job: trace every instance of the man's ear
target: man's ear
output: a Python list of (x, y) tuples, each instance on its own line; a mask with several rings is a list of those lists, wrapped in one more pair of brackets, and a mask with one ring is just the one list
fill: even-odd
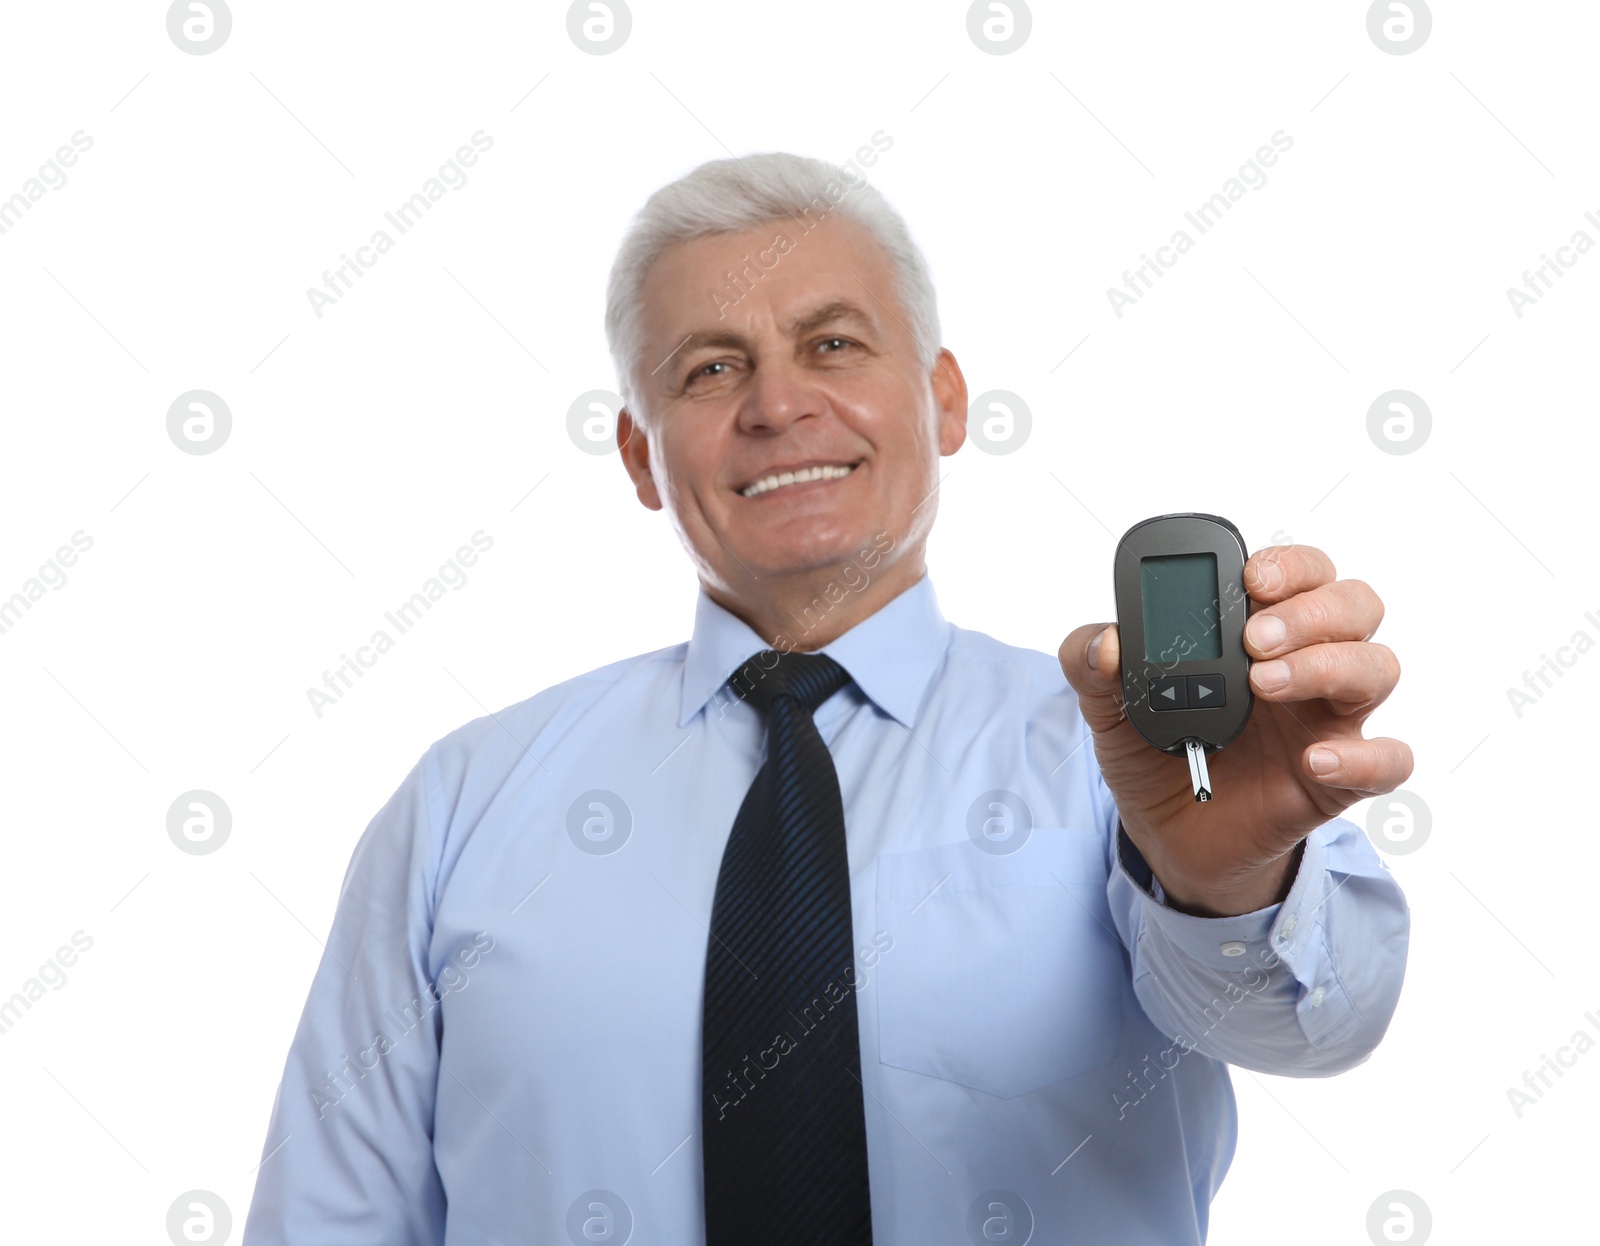
[(662, 510), (662, 503), (651, 471), (649, 441), (644, 427), (635, 420), (625, 405), (617, 413), (616, 434), (619, 456), (633, 483), (641, 504), (652, 510)]
[(954, 454), (965, 442), (969, 401), (967, 384), (953, 353), (946, 348), (940, 348), (930, 375), (930, 384), (938, 407), (939, 446), (942, 457)]

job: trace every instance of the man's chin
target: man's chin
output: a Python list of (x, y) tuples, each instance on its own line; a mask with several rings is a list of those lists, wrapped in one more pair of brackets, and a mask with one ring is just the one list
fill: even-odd
[(789, 546), (765, 544), (746, 549), (731, 546), (731, 551), (743, 566), (765, 581), (823, 576), (836, 573), (845, 565), (858, 560), (863, 551), (870, 551), (874, 548), (872, 538), (841, 534), (836, 538)]

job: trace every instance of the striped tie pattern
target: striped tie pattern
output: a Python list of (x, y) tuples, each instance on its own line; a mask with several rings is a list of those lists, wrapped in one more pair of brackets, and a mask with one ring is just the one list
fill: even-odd
[(871, 1226), (864, 1106), (853, 967), (850, 883), (841, 795), (834, 763), (812, 719), (815, 709), (851, 679), (843, 667), (825, 655), (768, 650), (756, 654), (738, 677), (751, 682), (745, 694), (767, 717), (768, 753), (739, 810), (721, 861), (708, 940), (702, 1020), (702, 1131), (707, 1246), (871, 1246)]

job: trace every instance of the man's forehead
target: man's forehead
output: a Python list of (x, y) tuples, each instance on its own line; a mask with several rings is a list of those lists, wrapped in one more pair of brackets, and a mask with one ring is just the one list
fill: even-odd
[(707, 335), (739, 331), (754, 315), (766, 319), (769, 310), (779, 329), (793, 335), (832, 321), (853, 319), (871, 328), (881, 324), (880, 304), (887, 295), (891, 266), (876, 239), (853, 221), (829, 220), (807, 235), (792, 221), (775, 221), (738, 233), (707, 235), (669, 246), (647, 272), (641, 291), (646, 319), (674, 333), (674, 342), (687, 334)]

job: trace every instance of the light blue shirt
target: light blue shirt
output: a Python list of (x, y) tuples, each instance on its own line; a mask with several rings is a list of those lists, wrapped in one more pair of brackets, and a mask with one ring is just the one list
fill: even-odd
[[(1399, 998), (1410, 922), (1402, 893), (1359, 827), (1339, 818), (1313, 832), (1285, 902), (1234, 918), (1197, 918), (1167, 907), (1146, 887), (1151, 873), (1120, 827), (1075, 698), (1054, 655), (1014, 647), (945, 621), (928, 576), (823, 649), (854, 677), (814, 715), (840, 776), (847, 831), (857, 963), (848, 985), (857, 995), (874, 1232), (878, 1246), (1010, 1241), (1065, 1243), (1171, 1246), (1204, 1242), (1210, 1203), (1234, 1155), (1237, 1116), (1227, 1063), (1283, 1076), (1328, 1076), (1361, 1064), (1381, 1038)], [(361, 836), (282, 1076), (244, 1235), (245, 1246), (487, 1246), (600, 1241), (703, 1244), (700, 1021), (709, 915), (724, 845), (766, 748), (761, 713), (726, 684), (767, 642), (701, 591), (690, 641), (602, 667), (458, 728), (429, 747)], [(769, 1047), (711, 1091), (754, 1095), (783, 1066)], [(1228, 791), (1209, 808), (1226, 819)]]

